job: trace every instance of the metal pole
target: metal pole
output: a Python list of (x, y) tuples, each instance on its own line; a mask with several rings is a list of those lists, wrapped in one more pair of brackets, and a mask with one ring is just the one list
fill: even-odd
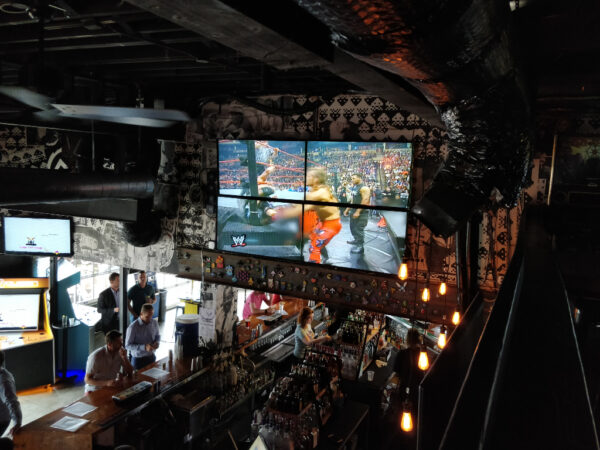
[(128, 288), (127, 283), (127, 278), (129, 274), (129, 269), (121, 267), (120, 269), (119, 304), (119, 322), (120, 324), (119, 328), (123, 335), (123, 341), (125, 342), (126, 335), (126, 331), (128, 326), (128, 310), (127, 305), (128, 301), (127, 296), (127, 292)]
[(50, 305), (50, 321), (51, 325), (59, 325), (58, 312), (58, 306), (57, 265), (57, 256), (52, 256), (54, 257), (50, 257), (49, 274), (49, 283)]
[(547, 201), (547, 205), (550, 205), (551, 201), (551, 197), (553, 181), (554, 177), (555, 165), (555, 161), (557, 146), (558, 135), (556, 133), (554, 136), (552, 153), (551, 168), (549, 184), (548, 196)]

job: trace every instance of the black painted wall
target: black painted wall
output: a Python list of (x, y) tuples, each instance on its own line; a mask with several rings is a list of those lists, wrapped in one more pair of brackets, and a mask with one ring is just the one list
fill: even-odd
[(0, 254), (0, 278), (29, 278), (34, 277), (34, 257), (22, 256), (6, 255)]

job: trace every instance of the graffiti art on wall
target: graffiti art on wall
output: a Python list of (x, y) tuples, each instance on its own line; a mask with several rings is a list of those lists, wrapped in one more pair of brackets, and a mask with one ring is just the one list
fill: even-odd
[(163, 219), (163, 235), (157, 243), (143, 248), (133, 246), (124, 242), (121, 222), (87, 218), (75, 218), (74, 250), (77, 259), (116, 265), (131, 268), (162, 272), (175, 271), (169, 267), (173, 261), (174, 249), (174, 232), (176, 224), (176, 220)]

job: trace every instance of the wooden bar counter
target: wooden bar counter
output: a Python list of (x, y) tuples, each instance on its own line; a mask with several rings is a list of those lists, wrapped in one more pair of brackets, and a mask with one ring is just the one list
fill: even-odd
[[(206, 370), (191, 371), (192, 362), (190, 358), (175, 360), (171, 363), (165, 358), (146, 367), (131, 377), (124, 377), (123, 386), (116, 388), (106, 387), (88, 394), (76, 400), (98, 408), (82, 417), (89, 421), (75, 432), (63, 431), (50, 426), (65, 416), (77, 417), (63, 411), (65, 407), (54, 411), (22, 427), (20, 431), (14, 436), (15, 449), (42, 450), (91, 450), (99, 434), (110, 428), (128, 415), (143, 407), (149, 400), (165, 393), (178, 384), (189, 381)], [(131, 405), (120, 406), (113, 401), (112, 396), (141, 381), (148, 381), (154, 384), (150, 392), (156, 392), (156, 382), (160, 381), (161, 391), (155, 395), (151, 393), (144, 403), (133, 400)], [(152, 366), (169, 372), (165, 375), (158, 379), (143, 375)]]

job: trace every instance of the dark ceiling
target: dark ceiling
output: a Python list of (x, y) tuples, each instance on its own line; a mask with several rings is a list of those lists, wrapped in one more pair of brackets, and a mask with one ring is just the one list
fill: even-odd
[[(206, 97), (233, 96), (247, 97), (269, 94), (296, 94), (329, 95), (352, 91), (373, 93), (389, 99), (435, 123), (435, 112), (418, 92), (399, 78), (338, 54), (324, 25), (290, 1), (225, 1), (141, 0), (117, 1), (53, 0), (46, 2), (20, 0), (16, 2), (0, 1), (0, 85), (26, 85), (58, 97), (64, 102), (133, 106), (143, 98), (146, 107), (151, 107), (155, 98), (165, 99), (167, 107), (185, 108), (192, 113), (198, 100)], [(580, 0), (566, 2), (521, 0), (513, 14), (519, 37), (518, 44), (539, 109), (554, 110), (596, 108), (600, 94), (600, 33), (596, 30), (600, 19), (600, 2)], [(0, 98), (0, 120), (10, 119), (21, 106)]]

